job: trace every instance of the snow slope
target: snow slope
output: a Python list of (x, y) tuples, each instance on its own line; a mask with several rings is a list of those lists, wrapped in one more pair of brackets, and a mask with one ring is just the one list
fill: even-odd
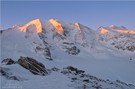
[[(16, 26), (3, 31), (2, 30), (0, 34), (1, 40), (1, 61), (6, 58), (10, 58), (17, 62), (20, 56), (31, 57), (44, 64), (47, 69), (52, 69), (50, 68), (56, 67), (61, 70), (58, 72), (52, 72), (46, 76), (40, 76), (31, 74), (29, 71), (23, 68), (17, 64), (9, 65), (1, 64), (2, 67), (11, 69), (8, 72), (18, 77), (22, 81), (9, 80), (2, 76), (2, 89), (7, 87), (11, 87), (9, 89), (17, 88), (22, 89), (41, 89), (45, 88), (50, 89), (76, 89), (74, 88), (80, 89), (79, 85), (83, 84), (82, 80), (78, 76), (70, 75), (65, 75), (60, 72), (64, 68), (68, 66), (72, 66), (85, 71), (86, 74), (89, 74), (105, 81), (109, 80), (115, 84), (110, 85), (108, 82), (101, 82), (93, 79), (92, 81), (95, 81), (104, 86), (100, 89), (107, 89), (105, 88), (114, 89), (123, 89), (116, 86), (116, 85), (124, 87), (124, 89), (135, 89), (135, 87), (126, 85), (116, 82), (116, 80), (122, 81), (128, 84), (134, 84), (135, 86), (135, 81), (134, 77), (135, 73), (135, 52), (127, 49), (123, 50), (115, 48), (112, 44), (113, 43), (120, 45), (123, 48), (130, 47), (134, 46), (135, 41), (134, 38), (134, 34), (126, 33), (120, 33), (113, 30), (113, 29), (118, 30), (118, 29), (127, 30), (125, 27), (120, 28), (115, 26), (98, 28), (100, 30), (95, 31), (79, 23), (68, 23), (58, 20), (52, 19), (56, 22), (54, 26), (50, 21), (43, 22), (40, 20), (31, 21), (31, 22), (23, 26)], [(72, 82), (70, 77), (76, 77), (80, 79), (76, 82)], [(102, 29), (106, 29), (105, 33), (101, 35)], [(93, 83), (88, 83), (89, 88)], [(38, 24), (40, 24), (39, 28), (37, 30)], [(90, 89), (96, 89), (91, 87)], [(58, 29), (60, 28), (64, 31)], [(126, 45), (124, 45), (125, 43), (126, 41)], [(52, 61), (49, 60), (52, 59)]]

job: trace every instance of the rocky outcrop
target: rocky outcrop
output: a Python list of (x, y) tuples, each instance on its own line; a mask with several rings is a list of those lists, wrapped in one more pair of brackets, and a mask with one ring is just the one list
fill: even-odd
[(1, 61), (3, 62), (0, 63), (7, 65), (11, 65), (17, 63), (15, 61), (10, 58), (7, 58)]
[(0, 75), (2, 76), (7, 75), (7, 70), (9, 70), (2, 67), (0, 67)]
[(69, 67), (63, 68), (64, 69), (60, 72), (63, 74), (67, 76), (69, 77), (67, 78), (70, 78), (72, 83), (74, 84), (69, 85), (75, 88), (76, 89), (135, 89), (135, 86), (134, 85), (125, 83), (119, 80), (114, 81), (106, 80), (101, 79), (96, 77), (89, 74), (86, 74), (85, 71), (81, 70), (78, 69), (72, 66), (67, 66)]
[(36, 75), (38, 75), (45, 76), (47, 73), (48, 75), (48, 73), (45, 67), (42, 63), (40, 63), (34, 59), (29, 57), (20, 57), (18, 60), (18, 64), (19, 64), (23, 67), (30, 71), (32, 73)]
[(71, 66), (67, 66), (69, 67), (63, 68), (64, 69), (60, 72), (64, 74), (69, 74), (70, 73), (76, 75), (84, 73), (86, 71), (80, 70), (79, 70), (76, 68)]

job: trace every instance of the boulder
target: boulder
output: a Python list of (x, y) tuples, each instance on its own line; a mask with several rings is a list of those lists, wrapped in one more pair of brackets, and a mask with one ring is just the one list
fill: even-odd
[(49, 73), (47, 72), (45, 66), (41, 63), (32, 58), (28, 57), (20, 57), (18, 60), (18, 64), (19, 64), (23, 67), (30, 71), (32, 73), (36, 75), (46, 76), (45, 75)]
[(53, 71), (59, 71), (61, 69), (54, 67), (50, 69)]
[(21, 81), (15, 76), (9, 76), (8, 79), (10, 80), (14, 80)]

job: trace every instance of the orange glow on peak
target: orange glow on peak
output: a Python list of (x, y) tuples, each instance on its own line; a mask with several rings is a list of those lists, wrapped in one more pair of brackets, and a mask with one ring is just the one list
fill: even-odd
[(101, 30), (101, 34), (105, 34), (109, 32), (107, 29), (103, 28)]
[(59, 23), (55, 20), (54, 19), (50, 19), (49, 21), (54, 27), (57, 31), (59, 33), (63, 33), (64, 31), (60, 23)]
[(79, 24), (80, 23), (75, 22), (74, 25), (79, 29), (77, 30), (81, 31)]
[(115, 30), (118, 32), (122, 33), (135, 34), (135, 31), (133, 30)]
[(36, 27), (36, 32), (38, 33), (42, 32), (42, 25), (39, 19), (35, 19), (37, 20), (33, 20), (27, 24), (23, 26), (19, 27), (20, 31), (22, 32), (26, 32), (27, 31), (27, 27), (31, 25), (35, 25)]
[[(120, 30), (112, 30), (119, 33), (131, 34), (135, 34), (135, 30), (124, 30), (118, 29)], [(109, 30), (104, 28), (101, 28), (101, 32), (100, 30), (101, 34), (105, 34), (109, 32)]]

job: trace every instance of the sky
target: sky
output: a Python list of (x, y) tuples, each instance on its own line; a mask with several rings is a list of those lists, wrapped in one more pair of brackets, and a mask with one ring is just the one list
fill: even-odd
[(101, 26), (109, 26), (111, 25), (124, 26), (130, 29), (135, 29), (135, 1), (1, 1), (1, 29), (6, 29), (16, 24), (23, 25), (29, 22), (30, 21), (38, 18), (42, 20), (42, 21), (46, 21), (52, 18), (61, 20), (67, 22), (78, 22), (95, 30), (99, 28)]

